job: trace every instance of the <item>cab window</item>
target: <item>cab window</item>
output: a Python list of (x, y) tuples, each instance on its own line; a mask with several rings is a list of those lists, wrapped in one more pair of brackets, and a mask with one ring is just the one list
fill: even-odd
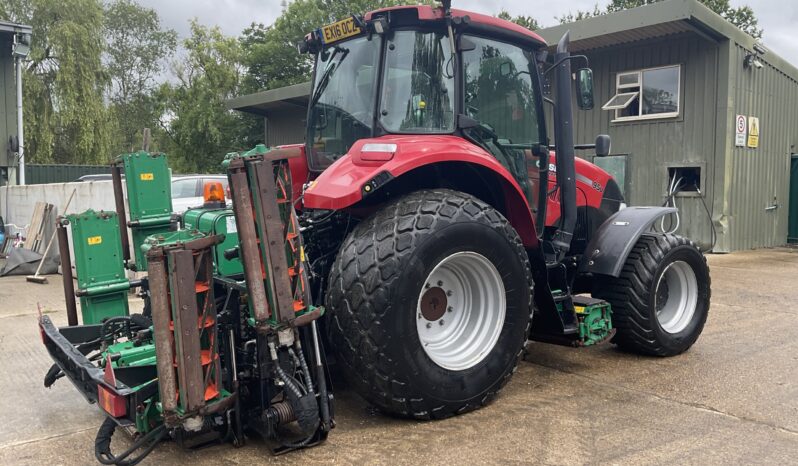
[(464, 97), (464, 113), (479, 123), (477, 127), (467, 130), (466, 135), (493, 155), (515, 177), (530, 203), (534, 206), (536, 189), (531, 185), (528, 173), (537, 171), (536, 162), (531, 155), (533, 146), (543, 142), (537, 88), (537, 72), (534, 52), (513, 45), (480, 37), (466, 36), (467, 40), (475, 45), (474, 49), (463, 52)]

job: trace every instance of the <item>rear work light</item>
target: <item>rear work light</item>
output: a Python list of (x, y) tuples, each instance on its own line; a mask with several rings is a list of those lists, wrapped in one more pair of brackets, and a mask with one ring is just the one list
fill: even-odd
[(118, 418), (126, 415), (127, 405), (126, 398), (123, 396), (113, 392), (102, 385), (98, 385), (98, 402), (104, 411), (105, 411), (110, 415)]

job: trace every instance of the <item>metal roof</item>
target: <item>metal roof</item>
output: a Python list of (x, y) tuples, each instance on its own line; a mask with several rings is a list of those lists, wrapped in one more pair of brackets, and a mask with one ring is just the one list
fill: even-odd
[[(756, 40), (696, 0), (666, 0), (644, 6), (543, 29), (536, 31), (553, 48), (565, 32), (570, 32), (570, 51), (583, 51), (665, 37), (686, 32), (693, 32), (713, 41), (731, 40), (752, 52)], [(228, 108), (262, 115), (266, 115), (287, 105), (307, 106), (311, 82), (299, 84), (243, 96), (226, 101)], [(759, 59), (775, 67), (798, 82), (798, 68), (769, 50)]]
[(310, 81), (298, 84), (241, 96), (226, 101), (226, 105), (230, 109), (267, 116), (272, 112), (278, 111), (287, 107), (307, 107), (311, 86)]
[[(556, 44), (565, 32), (570, 31), (570, 51), (581, 51), (664, 37), (682, 32), (691, 31), (711, 40), (717, 41), (730, 40), (752, 52), (757, 40), (741, 30), (704, 5), (695, 0), (667, 0), (635, 8), (585, 19), (540, 30), (538, 32), (548, 44)], [(798, 68), (769, 50), (760, 59), (779, 69), (794, 79), (798, 81)]]
[(31, 26), (23, 25), (4, 21), (0, 20), (0, 32), (21, 33), (26, 33), (31, 34), (32, 30)]

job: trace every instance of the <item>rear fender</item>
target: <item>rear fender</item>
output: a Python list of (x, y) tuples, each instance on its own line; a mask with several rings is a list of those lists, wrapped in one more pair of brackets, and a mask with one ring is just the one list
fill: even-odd
[(673, 207), (628, 207), (619, 211), (607, 219), (597, 230), (588, 245), (579, 266), (579, 272), (606, 275), (618, 277), (629, 254), (640, 237), (649, 230), (656, 220), (666, 215), (678, 211)]
[[(513, 177), (495, 158), (482, 149), (459, 137), (438, 135), (393, 135), (361, 140), (353, 145), (348, 154), (338, 160), (314, 180), (304, 193), (304, 207), (314, 209), (340, 210), (354, 207), (366, 197), (376, 192), (385, 184), (406, 174), (412, 177), (412, 171), (422, 167), (450, 162), (466, 163), (486, 169), (499, 181), (504, 203), (504, 212), (508, 220), (518, 233), (525, 247), (536, 248), (538, 243), (535, 227), (528, 201)], [(394, 148), (394, 152), (372, 152), (362, 150), (366, 144), (378, 144)]]

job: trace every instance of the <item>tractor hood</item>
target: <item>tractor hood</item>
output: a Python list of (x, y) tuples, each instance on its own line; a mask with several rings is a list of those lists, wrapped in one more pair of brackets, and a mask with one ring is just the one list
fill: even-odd
[(352, 146), (348, 153), (336, 161), (316, 178), (305, 191), (303, 201), (303, 208), (337, 210), (349, 207), (374, 192), (387, 182), (421, 166), (442, 162), (466, 162), (480, 165), (493, 171), (513, 185), (518, 194), (523, 198), (523, 194), (509, 171), (487, 152), (462, 138), (449, 135), (387, 135), (382, 137), (361, 139)]

